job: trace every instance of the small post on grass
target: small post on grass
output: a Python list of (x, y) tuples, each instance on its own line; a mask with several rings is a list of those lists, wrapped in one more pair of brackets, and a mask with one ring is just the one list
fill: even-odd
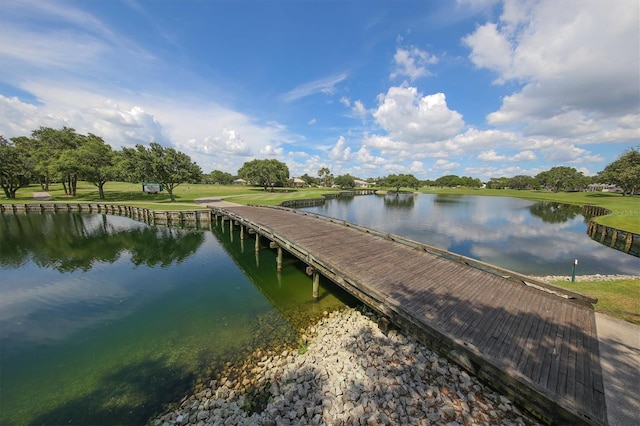
[(578, 259), (575, 259), (573, 263), (572, 274), (572, 282), (575, 282), (576, 268), (578, 263)]

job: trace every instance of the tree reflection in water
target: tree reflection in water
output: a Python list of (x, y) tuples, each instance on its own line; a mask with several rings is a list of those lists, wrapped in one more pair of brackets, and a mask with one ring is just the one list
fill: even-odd
[(582, 214), (582, 207), (577, 205), (563, 204), (555, 202), (549, 202), (545, 201), (536, 203), (529, 207), (529, 210), (532, 215), (539, 218), (546, 223), (563, 223), (575, 218), (577, 216)]
[(108, 220), (105, 214), (86, 215), (72, 212), (49, 214), (2, 214), (0, 220), (0, 240), (4, 242), (0, 247), (0, 266), (18, 266), (30, 260), (39, 266), (53, 268), (61, 272), (69, 272), (77, 270), (89, 271), (96, 262), (113, 263), (126, 251), (131, 254), (131, 262), (135, 265), (160, 266), (165, 267), (175, 262), (179, 263), (196, 252), (205, 239), (203, 233), (171, 228), (161, 228), (149, 227), (143, 224), (138, 227), (118, 227), (118, 218), (111, 216)]
[(581, 206), (552, 203), (540, 203), (524, 199), (475, 195), (417, 194), (413, 197), (414, 205), (403, 204), (403, 208), (398, 208), (393, 197), (364, 196), (352, 198), (349, 202), (338, 205), (330, 199), (323, 206), (307, 207), (303, 210), (350, 221), (404, 237), (518, 272), (533, 275), (571, 275), (571, 267), (567, 268), (575, 259), (580, 259), (580, 274), (638, 274), (638, 258), (616, 251), (593, 240), (586, 233), (588, 219), (583, 215)]
[(413, 194), (409, 193), (388, 193), (384, 198), (384, 203), (385, 207), (401, 209), (410, 209), (414, 207), (415, 202), (415, 198)]

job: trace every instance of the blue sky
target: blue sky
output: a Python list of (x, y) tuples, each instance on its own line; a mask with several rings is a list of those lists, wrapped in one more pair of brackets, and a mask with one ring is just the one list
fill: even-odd
[(316, 175), (319, 169), (327, 166), (335, 176), (348, 173), (364, 179), (408, 172), (423, 180), (451, 174), (481, 178), (535, 174), (558, 165), (574, 167), (588, 175), (595, 174), (629, 148), (640, 144), (640, 3), (634, 0), (529, 1), (468, 0), (448, 1), (281, 0), (229, 1), (163, 0), (43, 1), (0, 0), (0, 133), (7, 137), (27, 135), (39, 127), (73, 127), (79, 132), (99, 135), (115, 148), (158, 142), (188, 154), (207, 173), (215, 169), (235, 174), (243, 162), (273, 157), (288, 164), (291, 176)]

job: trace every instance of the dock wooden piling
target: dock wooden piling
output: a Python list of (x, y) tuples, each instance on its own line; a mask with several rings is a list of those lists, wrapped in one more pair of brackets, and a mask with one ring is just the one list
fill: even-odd
[(277, 243), (272, 241), (271, 243), (270, 241), (270, 248), (278, 250), (277, 251), (276, 261), (277, 265), (277, 270), (280, 271), (282, 270), (283, 256), (283, 251), (281, 246)]
[(610, 210), (600, 207), (589, 205), (583, 206), (583, 215), (589, 219), (587, 227), (587, 235), (594, 240), (602, 244), (624, 252), (633, 256), (640, 257), (640, 234), (622, 230), (597, 223), (593, 218), (599, 216), (608, 215), (612, 213)]
[(209, 209), (203, 210), (169, 212), (152, 210), (138, 207), (113, 204), (87, 203), (55, 203), (37, 204), (33, 203), (31, 204), (0, 204), (0, 213), (7, 213), (20, 214), (72, 212), (89, 213), (98, 213), (129, 217), (136, 220), (152, 225), (159, 226), (174, 226), (193, 227), (210, 226), (212, 222), (218, 219), (215, 213)]

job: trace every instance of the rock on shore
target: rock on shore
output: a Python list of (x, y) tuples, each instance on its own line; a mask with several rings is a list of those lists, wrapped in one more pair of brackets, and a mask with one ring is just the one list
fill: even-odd
[(385, 334), (378, 327), (372, 312), (347, 309), (328, 314), (302, 336), (299, 350), (285, 350), (277, 354), (260, 352), (242, 366), (230, 366), (218, 380), (212, 380), (207, 387), (201, 386), (196, 393), (183, 399), (177, 408), (151, 421), (153, 426), (188, 425), (357, 425), (522, 425), (537, 424), (534, 420), (519, 411), (507, 397), (498, 394), (468, 374), (413, 339), (392, 328)]

